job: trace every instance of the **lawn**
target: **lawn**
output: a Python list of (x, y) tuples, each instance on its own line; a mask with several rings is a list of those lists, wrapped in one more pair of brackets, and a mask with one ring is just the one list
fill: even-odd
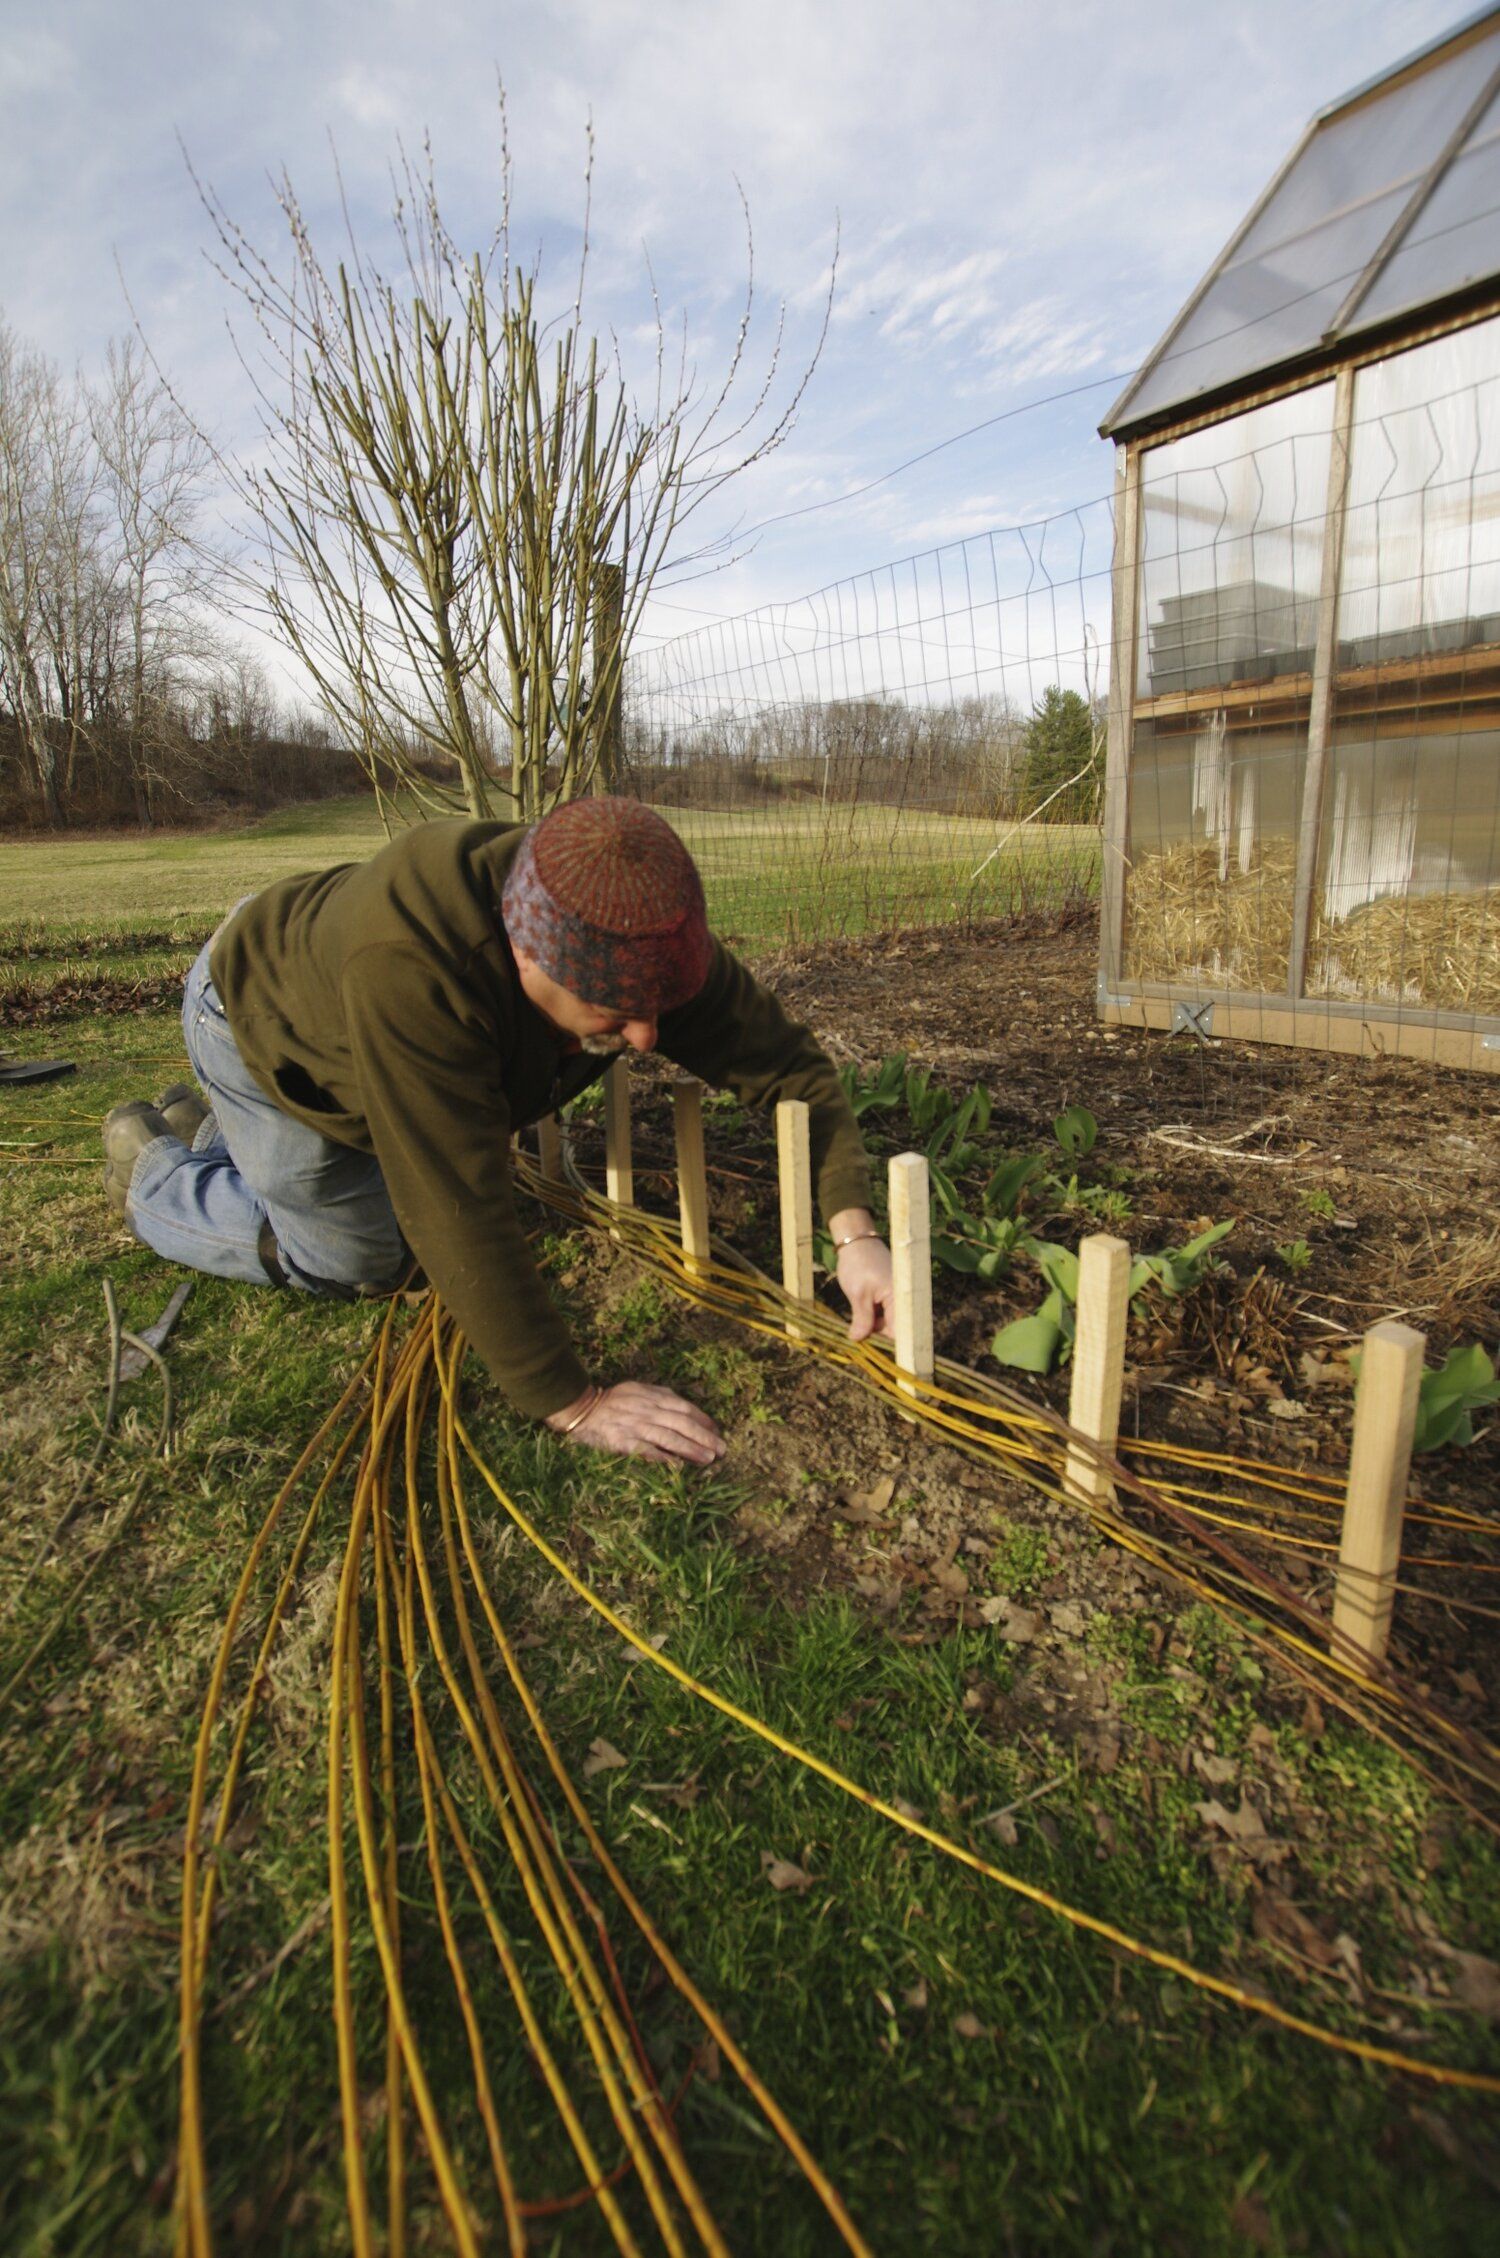
[[(764, 809), (728, 812), (665, 810), (700, 862), (713, 919), (728, 934), (751, 944), (968, 915), (991, 916), (1090, 895), (1097, 887), (1098, 835), (1090, 826), (1030, 825), (1006, 839), (1010, 825), (922, 812), (769, 802)], [(61, 952), (81, 938), (107, 950), (109, 941), (158, 936), (163, 944), (206, 931), (238, 896), (300, 871), (365, 857), (385, 838), (372, 800), (346, 798), (285, 810), (249, 824), (213, 831), (0, 840), (0, 951)]]
[[(498, 1476), (552, 1543), (644, 1636), (784, 1733), (1048, 1891), (1333, 2027), (1448, 2061), (1500, 2068), (1494, 2035), (1452, 1995), (1450, 1947), (1482, 1969), (1500, 1949), (1495, 1847), (1396, 1752), (1307, 1706), (1210, 1613), (1141, 1577), (1124, 1554), (1003, 1476), (962, 1462), (793, 1348), (688, 1311), (613, 1248), (535, 1212), (539, 1254), (594, 1370), (658, 1374), (708, 1405), (733, 1447), (709, 1478), (592, 1459), (533, 1433), (471, 1369), (464, 1412)], [(1341, 2059), (1112, 1953), (851, 1805), (622, 1648), (476, 1491), (470, 1498), (486, 1572), (560, 1750), (630, 1884), (831, 2175), (874, 2251), (1073, 2258), (1311, 2252), (1333, 2258), (1464, 2258), (1488, 2248), (1495, 2104)], [(31, 2258), (141, 2258), (169, 2247), (176, 2127), (177, 1899), (192, 1748), (223, 1617), (251, 1537), (304, 1442), (373, 1341), (382, 1314), (199, 1281), (172, 1349), (178, 1442), (158, 1460), (154, 1374), (127, 1383), (120, 1438), (70, 1532), (0, 1631), (0, 1761), (0, 2158), (8, 2247)], [(347, 1486), (330, 1496), (297, 1579), (252, 1733), (209, 1964), (204, 2083), (211, 2207), (220, 2248), (310, 2258), (347, 2249), (328, 1912), (326, 1749), (335, 1588), (350, 1508)], [(10, 1252), (0, 1319), (0, 1611), (86, 1470), (101, 1419), (106, 1275), (131, 1327), (157, 1315), (175, 1274), (111, 1225), (96, 1187), (98, 1114), (182, 1070), (173, 1013), (155, 1006), (107, 1021), (86, 1013), (5, 1040), (78, 1059), (76, 1080), (6, 1096), (0, 1227)], [(625, 1987), (729, 2249), (758, 2258), (821, 2258), (829, 2225), (631, 1938), (610, 1922)], [(432, 1910), (422, 1812), (404, 1739), (395, 1792), (404, 1969), (437, 2104), (491, 2240), (482, 2130)], [(71, 922), (75, 943), (206, 917), (201, 887), (321, 860), (334, 830), (271, 837), (189, 877), (95, 866), (93, 908), (68, 874), (23, 914)], [(530, 2199), (566, 2196), (579, 2183), (457, 1871), (456, 1918), (517, 2180)], [(459, 1811), (601, 2147), (615, 2152), (455, 1716), (434, 1688), (430, 1708)], [(770, 1233), (768, 1150), (755, 1124), (711, 1110), (716, 1223), (738, 1241)], [(382, 2213), (385, 2030), (374, 1944), (357, 1889), (351, 1959), (364, 2140)], [(1129, 1080), (1121, 1037), (1089, 1055), (1079, 1020), (1059, 1091), (1098, 1104), (1107, 1152), (1126, 1154), (1105, 1099)], [(638, 1127), (641, 1197), (670, 1210), (666, 1090), (646, 1082)], [(535, 2221), (532, 2248), (560, 2255), (612, 2247), (592, 2206)], [(1199, 1059), (1179, 1049), (1143, 1062), (1140, 1105), (1183, 1107)], [(411, 2252), (451, 2248), (414, 2131)], [(1201, 1813), (1248, 1797), (1266, 1815), (1271, 1845), (1252, 1859)], [(990, 1078), (1020, 1137), (1046, 1134), (1047, 1101), (997, 1061)], [(1019, 1644), (952, 1597), (954, 1571), (969, 1596), (1012, 1599), (1037, 1625)], [(1128, 1183), (1154, 1209), (1227, 1196), (1200, 1177)], [(229, 1686), (238, 1693), (290, 1531), (258, 1585)], [(853, 986), (847, 960), (803, 969), (810, 1017)], [(111, 1533), (123, 1532), (39, 1661), (25, 1661)], [(1482, 1140), (1486, 1096), (1453, 1079), (1446, 1118)], [(547, 1814), (590, 1893), (603, 1885), (563, 1807)], [(874, 950), (861, 966), (860, 1032), (883, 1042)], [(1039, 1060), (1057, 1005), (1023, 1005)], [(1244, 1185), (1244, 1204), (1293, 1191), (1269, 1170)], [(969, 1047), (986, 1036), (956, 985), (954, 1019)], [(885, 984), (889, 1015), (910, 1001), (910, 962)], [(1005, 992), (1017, 975), (1000, 954), (972, 968)], [(945, 994), (947, 956), (924, 962), (923, 995)], [(1331, 1225), (1317, 1260), (1348, 1260)], [(428, 1446), (418, 1486), (437, 1515)], [(493, 1667), (506, 1725), (525, 1731)], [(1268, 1931), (1267, 1897), (1297, 1909)]]

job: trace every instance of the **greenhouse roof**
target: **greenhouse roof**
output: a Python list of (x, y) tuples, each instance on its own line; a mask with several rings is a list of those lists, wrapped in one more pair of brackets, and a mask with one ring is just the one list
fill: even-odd
[(1100, 427), (1110, 437), (1335, 348), (1378, 325), (1421, 312), (1500, 274), (1500, 7), (1491, 5), (1317, 114), (1287, 160)]

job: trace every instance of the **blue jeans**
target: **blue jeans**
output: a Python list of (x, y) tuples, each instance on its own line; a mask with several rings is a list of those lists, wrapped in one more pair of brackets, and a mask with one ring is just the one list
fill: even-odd
[(189, 1060), (213, 1112), (190, 1148), (174, 1137), (160, 1137), (144, 1148), (134, 1168), (126, 1214), (138, 1238), (171, 1261), (224, 1278), (266, 1284), (270, 1277), (259, 1250), (268, 1224), (286, 1283), (311, 1294), (341, 1298), (395, 1290), (411, 1261), (376, 1159), (332, 1142), (283, 1112), (262, 1090), (242, 1061), (209, 971), (209, 943), (186, 976), (182, 1021)]

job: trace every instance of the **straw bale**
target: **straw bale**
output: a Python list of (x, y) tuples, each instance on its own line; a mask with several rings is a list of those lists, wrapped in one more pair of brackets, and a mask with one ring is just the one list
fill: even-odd
[(1500, 884), (1479, 891), (1392, 895), (1362, 906), (1340, 921), (1319, 919), (1310, 954), (1308, 992), (1485, 1016), (1500, 1016)]
[(1227, 875), (1221, 876), (1220, 848), (1212, 843), (1182, 841), (1162, 851), (1138, 853), (1133, 859), (1130, 878), (1127, 959), (1129, 975), (1139, 980), (1265, 993), (1285, 992), (1289, 969), (1296, 854), (1293, 842), (1273, 838), (1256, 848), (1245, 871), (1231, 855)]
[[(1227, 875), (1220, 876), (1220, 849), (1213, 843), (1186, 841), (1132, 858), (1126, 966), (1133, 980), (1270, 995), (1285, 994), (1289, 972), (1296, 848), (1290, 839), (1267, 839), (1257, 846), (1245, 871), (1231, 858)], [(1334, 920), (1316, 911), (1309, 939), (1307, 994), (1500, 1017), (1500, 884), (1476, 891), (1390, 895)]]

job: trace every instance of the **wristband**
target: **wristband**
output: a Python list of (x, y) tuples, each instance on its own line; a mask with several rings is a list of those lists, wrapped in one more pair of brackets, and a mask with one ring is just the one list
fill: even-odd
[(553, 1429), (554, 1433), (564, 1438), (571, 1435), (588, 1417), (597, 1406), (606, 1391), (603, 1387), (597, 1384), (591, 1384), (586, 1401), (582, 1407), (565, 1426)]
[(836, 1251), (841, 1251), (851, 1245), (871, 1240), (881, 1240), (881, 1235), (878, 1230), (871, 1230), (866, 1232), (853, 1234), (843, 1239), (834, 1239), (832, 1243)]

